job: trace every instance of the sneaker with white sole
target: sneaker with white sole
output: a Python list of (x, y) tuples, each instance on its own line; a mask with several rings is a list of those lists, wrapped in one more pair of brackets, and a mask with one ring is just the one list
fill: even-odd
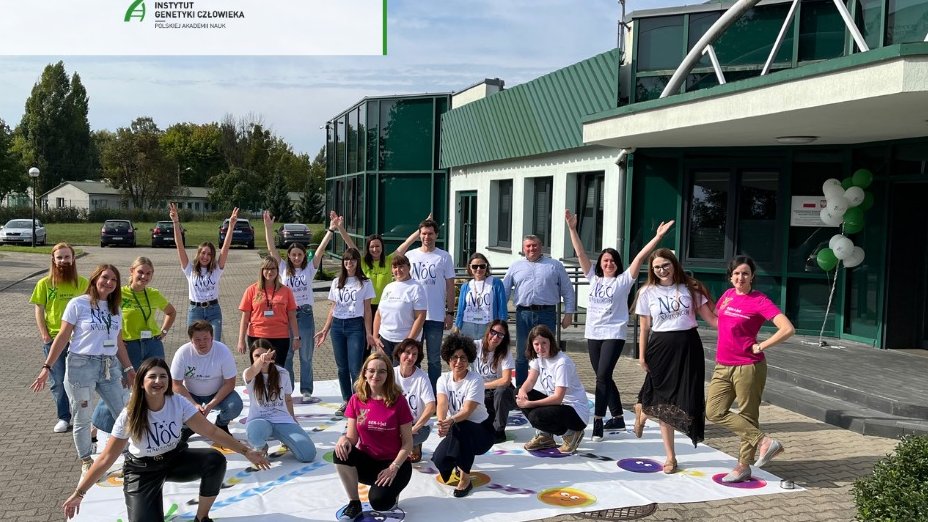
[(603, 440), (604, 436), (604, 424), (602, 418), (594, 418), (592, 433), (592, 441), (599, 442)]
[(339, 417), (343, 417), (345, 413), (345, 411), (347, 407), (347, 403), (346, 402), (341, 404), (337, 410), (336, 409), (335, 415)]
[(53, 433), (62, 433), (67, 432), (70, 427), (71, 426), (69, 422), (62, 419), (59, 419), (53, 428)]
[(321, 402), (321, 399), (315, 397), (309, 392), (302, 392), (302, 404), (315, 404)]
[(563, 436), (563, 444), (558, 449), (561, 454), (573, 454), (576, 450), (583, 438), (584, 433), (581, 429), (581, 431), (566, 432)]
[(537, 433), (530, 441), (523, 445), (523, 448), (528, 451), (536, 451), (556, 447), (557, 445), (552, 435), (545, 433)]
[(354, 521), (362, 515), (363, 509), (361, 502), (358, 500), (351, 500), (341, 513), (339, 514), (338, 521)]

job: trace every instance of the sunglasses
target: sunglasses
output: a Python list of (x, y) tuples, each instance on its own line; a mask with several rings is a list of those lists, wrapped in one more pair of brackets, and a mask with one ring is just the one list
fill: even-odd
[(505, 332), (501, 332), (494, 330), (491, 329), (488, 333), (490, 337), (497, 337), (501, 338), (505, 337)]
[(473, 264), (469, 267), (473, 270), (481, 269), (482, 270), (486, 270), (488, 266), (487, 264)]

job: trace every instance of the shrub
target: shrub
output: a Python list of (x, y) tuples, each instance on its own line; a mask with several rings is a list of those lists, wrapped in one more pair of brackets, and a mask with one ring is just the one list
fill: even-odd
[(875, 466), (872, 475), (857, 480), (852, 488), (859, 520), (874, 521), (903, 521), (928, 520), (928, 436), (918, 436), (908, 435), (902, 439), (895, 449), (894, 453), (883, 458)]

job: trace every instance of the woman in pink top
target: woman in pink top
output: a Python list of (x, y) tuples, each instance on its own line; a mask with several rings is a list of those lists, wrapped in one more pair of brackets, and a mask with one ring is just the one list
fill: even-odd
[[(754, 261), (749, 256), (737, 256), (730, 261), (727, 272), (733, 286), (720, 297), (717, 304), (718, 330), (717, 362), (707, 392), (706, 415), (708, 420), (724, 427), (739, 435), (741, 440), (738, 465), (721, 480), (728, 482), (739, 482), (751, 478), (751, 464), (758, 449), (760, 454), (755, 466), (761, 467), (784, 450), (782, 444), (759, 429), (759, 408), (766, 380), (767, 366), (763, 352), (793, 335), (794, 328), (791, 322), (768, 297), (752, 288), (756, 270)], [(756, 336), (765, 321), (772, 321), (777, 328), (776, 332), (766, 340), (759, 341)], [(736, 399), (741, 408), (733, 413), (729, 408)]]
[(346, 407), (347, 430), (336, 443), (334, 463), (350, 502), (339, 514), (338, 520), (354, 520), (362, 514), (362, 506), (359, 497), (358, 482), (370, 485), (368, 497), (371, 508), (377, 511), (388, 511), (397, 504), (399, 494), (410, 481), (412, 467), (408, 458), (413, 448), (412, 424), (413, 416), (401, 389), (396, 383), (391, 360), (381, 352), (375, 352), (365, 360), (354, 386), (355, 390)]

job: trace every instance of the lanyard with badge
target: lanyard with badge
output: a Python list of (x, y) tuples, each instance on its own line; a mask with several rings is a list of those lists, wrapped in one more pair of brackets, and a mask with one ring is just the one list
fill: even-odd
[[(149, 299), (147, 295), (147, 289), (143, 288), (143, 292), (146, 302), (146, 308), (143, 308), (139, 300), (135, 291), (131, 290), (134, 299), (137, 305), (139, 311), (142, 315), (145, 327), (148, 328), (148, 319), (152, 316), (152, 311)], [(140, 339), (148, 339), (152, 338), (152, 331), (149, 329), (145, 329), (140, 332)], [(148, 313), (146, 314), (146, 309), (147, 307)]]
[(266, 308), (263, 313), (264, 317), (271, 317), (274, 315), (273, 306), (273, 302), (276, 295), (276, 288), (270, 295), (270, 297), (267, 296), (269, 295), (265, 287), (264, 293), (266, 306)]
[(103, 345), (106, 348), (112, 348), (116, 346), (116, 341), (110, 338), (111, 329), (112, 325), (112, 316), (107, 308), (106, 312), (106, 316), (104, 317), (102, 312), (97, 304), (97, 309), (102, 322), (103, 322), (106, 327), (107, 333), (107, 338), (104, 340)]

